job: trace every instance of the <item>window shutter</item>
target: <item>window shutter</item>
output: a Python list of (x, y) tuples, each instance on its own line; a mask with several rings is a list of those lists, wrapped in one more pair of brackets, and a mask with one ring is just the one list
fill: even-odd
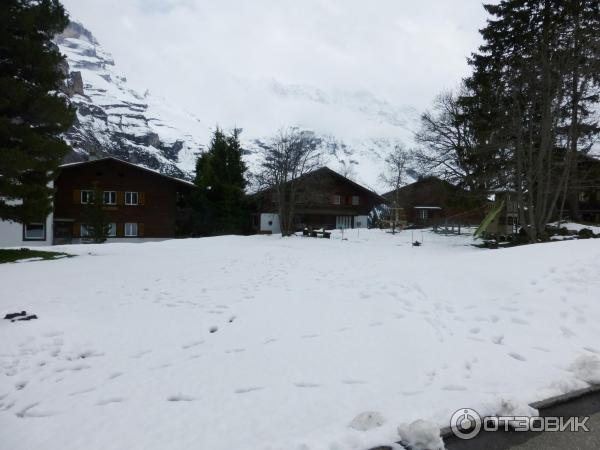
[(117, 223), (116, 229), (116, 233), (118, 237), (123, 237), (124, 235), (124, 223)]
[(124, 205), (125, 201), (125, 193), (121, 191), (118, 191), (117, 194), (117, 204), (120, 205)]
[(145, 205), (145, 192), (139, 192), (138, 195), (138, 204), (141, 205)]
[(81, 224), (74, 221), (72, 231), (72, 236), (76, 238), (80, 237), (80, 230)]
[(142, 237), (144, 236), (145, 226), (144, 228), (144, 223), (138, 223), (138, 236)]
[(73, 190), (73, 203), (76, 204), (80, 204), (81, 202), (81, 191), (79, 190)]

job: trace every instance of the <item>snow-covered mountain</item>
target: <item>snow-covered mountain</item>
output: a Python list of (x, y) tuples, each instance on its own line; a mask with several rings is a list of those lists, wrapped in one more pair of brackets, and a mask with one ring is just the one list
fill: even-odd
[(180, 110), (164, 101), (157, 101), (147, 93), (141, 94), (129, 88), (125, 77), (119, 73), (110, 54), (105, 51), (91, 33), (79, 24), (73, 22), (54, 40), (66, 58), (70, 74), (66, 91), (77, 110), (77, 118), (72, 128), (67, 134), (67, 139), (74, 149), (74, 153), (66, 158), (70, 161), (87, 159), (92, 156), (110, 154), (172, 175), (189, 177), (193, 169), (196, 156), (202, 149), (203, 142), (202, 125), (192, 114)]
[[(66, 136), (75, 151), (66, 158), (71, 161), (109, 154), (173, 175), (190, 178), (193, 174), (196, 157), (210, 141), (211, 127), (219, 119), (215, 117), (198, 117), (146, 92), (142, 94), (130, 88), (125, 76), (119, 72), (111, 55), (103, 49), (94, 36), (80, 24), (73, 22), (54, 40), (66, 58), (70, 75), (66, 91), (77, 110), (77, 121)], [(250, 169), (256, 168), (259, 150), (277, 130), (275, 122), (312, 130), (320, 138), (325, 162), (328, 166), (379, 192), (386, 190), (380, 179), (386, 157), (397, 144), (409, 144), (419, 116), (414, 109), (394, 106), (368, 92), (326, 91), (313, 86), (286, 84), (276, 80), (251, 80), (240, 78), (235, 83), (256, 107), (251, 113), (237, 119), (237, 125), (244, 129), (242, 137)]]

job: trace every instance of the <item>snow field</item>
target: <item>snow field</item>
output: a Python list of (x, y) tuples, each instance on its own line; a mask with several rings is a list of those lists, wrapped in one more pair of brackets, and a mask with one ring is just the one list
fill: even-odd
[(191, 239), (139, 244), (114, 244), (55, 247), (79, 255), (75, 258), (0, 265), (0, 314), (25, 310), (40, 317), (36, 321), (13, 323), (0, 320), (0, 408), (1, 450), (28, 450), (41, 447), (51, 450), (170, 449), (251, 449), (320, 450), (361, 449), (398, 440), (398, 428), (423, 433), (432, 423), (445, 427), (455, 409), (471, 407), (483, 414), (527, 409), (527, 403), (600, 382), (599, 333), (600, 242), (596, 240), (563, 242), (498, 250), (476, 249), (469, 236), (440, 236), (425, 232), (423, 247), (412, 248), (410, 231), (393, 235), (377, 230), (351, 230), (330, 240), (265, 236)]

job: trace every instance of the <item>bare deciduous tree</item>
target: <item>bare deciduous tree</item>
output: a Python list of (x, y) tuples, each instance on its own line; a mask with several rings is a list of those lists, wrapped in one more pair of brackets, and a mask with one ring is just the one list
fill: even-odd
[(405, 182), (406, 169), (412, 154), (401, 145), (396, 145), (393, 151), (385, 159), (386, 166), (385, 170), (380, 176), (383, 182), (389, 186), (394, 191), (394, 198), (392, 208), (392, 215), (390, 218), (392, 222), (392, 232), (395, 233), (395, 229), (400, 219), (399, 214), (399, 190)]
[(299, 180), (303, 175), (320, 167), (321, 163), (321, 154), (319, 150), (320, 140), (312, 132), (292, 127), (279, 130), (277, 136), (273, 138), (269, 144), (262, 147), (262, 155), (261, 170), (258, 176), (258, 181), (262, 187), (270, 190), (277, 205), (281, 231), (283, 236), (290, 236), (294, 231), (294, 218), (297, 199)]

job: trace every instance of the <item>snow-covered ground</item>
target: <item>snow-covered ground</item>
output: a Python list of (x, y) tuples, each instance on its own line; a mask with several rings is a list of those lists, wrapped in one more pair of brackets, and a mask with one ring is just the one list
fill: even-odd
[[(266, 236), (195, 239), (139, 244), (117, 244), (57, 247), (79, 256), (74, 258), (0, 265), (0, 314), (25, 310), (40, 318), (29, 322), (0, 321), (0, 449), (5, 450), (123, 450), (245, 449), (318, 450), (362, 449), (399, 439), (397, 429), (409, 430), (413, 421), (421, 418), (446, 427), (453, 411), (469, 406), (484, 414), (524, 408), (525, 403), (586, 386), (586, 382), (600, 382), (600, 301), (600, 240), (573, 241), (496, 250), (474, 249), (468, 236), (439, 236), (425, 232), (423, 247), (411, 247), (411, 231), (393, 235), (377, 230), (352, 230), (343, 242), (337, 232), (331, 240)], [(424, 429), (419, 421), (411, 429)]]

